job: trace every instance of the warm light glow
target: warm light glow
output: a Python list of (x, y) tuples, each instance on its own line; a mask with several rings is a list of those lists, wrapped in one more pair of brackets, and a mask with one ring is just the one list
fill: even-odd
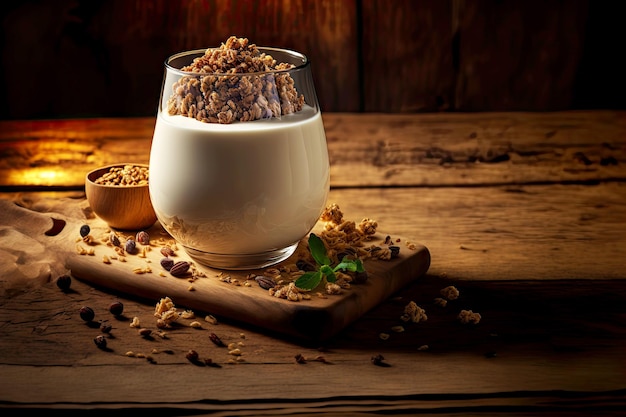
[(64, 171), (48, 167), (43, 168), (32, 168), (25, 170), (13, 170), (9, 172), (8, 184), (20, 184), (18, 185), (26, 184), (34, 186), (56, 186), (68, 184), (70, 182), (68, 177)]

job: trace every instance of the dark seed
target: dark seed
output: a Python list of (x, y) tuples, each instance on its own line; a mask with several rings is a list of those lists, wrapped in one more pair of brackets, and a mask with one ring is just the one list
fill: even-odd
[(374, 365), (384, 367), (389, 367), (390, 365), (388, 363), (384, 362), (384, 358), (383, 355), (379, 354), (376, 355), (371, 357), (371, 361)]
[(217, 346), (221, 347), (225, 347), (226, 346), (223, 342), (215, 333), (211, 333), (209, 336), (210, 340)]
[(170, 271), (173, 266), (175, 262), (171, 259), (167, 257), (163, 257), (160, 261), (160, 264), (165, 270)]
[(106, 333), (106, 334), (110, 333), (112, 329), (112, 325), (108, 324), (104, 322), (100, 324), (100, 330), (102, 333)]
[(197, 351), (193, 350), (189, 350), (186, 355), (186, 358), (191, 362), (197, 362), (199, 359), (199, 355)]
[(175, 254), (175, 252), (169, 247), (165, 246), (160, 249), (160, 253), (165, 257), (174, 256)]
[(393, 245), (388, 247), (391, 253), (391, 258), (397, 258), (399, 255), (400, 251), (400, 247), (398, 246)]
[(80, 234), (83, 238), (90, 234), (90, 226), (85, 224), (80, 227)]
[(107, 344), (107, 342), (106, 338), (102, 335), (99, 335), (94, 338), (94, 342), (98, 348), (102, 349), (106, 348)]
[(109, 239), (111, 243), (114, 246), (119, 247), (121, 244), (119, 239), (115, 232), (111, 232)]
[(126, 241), (125, 248), (126, 252), (130, 254), (134, 254), (137, 252), (135, 240), (130, 239)]
[(302, 354), (298, 353), (299, 354), (296, 354), (294, 358), (295, 358), (296, 362), (297, 363), (301, 364), (305, 364), (306, 363), (306, 359)]
[(59, 289), (64, 290), (64, 291), (69, 289), (71, 285), (71, 277), (68, 275), (62, 275), (64, 276), (60, 276), (57, 280), (56, 283)]
[(262, 289), (268, 290), (275, 287), (276, 286), (276, 282), (270, 277), (269, 277), (261, 275), (255, 277), (255, 280)]
[(114, 315), (116, 316), (120, 316), (123, 312), (124, 308), (124, 306), (120, 301), (116, 301), (112, 303), (111, 303), (109, 307), (109, 311)]
[(150, 239), (149, 234), (145, 231), (141, 231), (136, 234), (136, 241), (141, 244), (144, 245), (149, 245), (150, 243)]
[(87, 322), (91, 322), (94, 318), (95, 317), (95, 313), (93, 309), (89, 307), (85, 306), (83, 306), (80, 310), (79, 312), (82, 319)]
[(172, 276), (177, 277), (182, 277), (186, 276), (190, 267), (191, 266), (189, 262), (183, 261), (179, 261), (174, 264), (169, 271)]
[(152, 331), (151, 329), (143, 328), (142, 328), (138, 330), (139, 335), (140, 335), (144, 337), (148, 337), (151, 335)]

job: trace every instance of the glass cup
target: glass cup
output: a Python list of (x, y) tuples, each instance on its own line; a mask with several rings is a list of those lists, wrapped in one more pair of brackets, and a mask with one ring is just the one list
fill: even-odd
[[(201, 74), (181, 70), (196, 58), (204, 55), (205, 49), (179, 53), (167, 59), (150, 156), (150, 197), (158, 219), (163, 227), (191, 257), (200, 264), (219, 269), (253, 269), (266, 267), (284, 260), (294, 252), (300, 240), (311, 231), (325, 207), (330, 185), (330, 172), (326, 138), (311, 72), (310, 62), (305, 55), (290, 50), (258, 47), (259, 52), (270, 55), (277, 61), (294, 65), (289, 69), (250, 73), (224, 74)], [(297, 98), (284, 93), (295, 90)], [(263, 87), (250, 92), (250, 85)]]

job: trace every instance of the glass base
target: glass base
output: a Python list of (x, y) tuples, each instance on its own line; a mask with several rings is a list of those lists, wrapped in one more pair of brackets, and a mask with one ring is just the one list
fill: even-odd
[(239, 270), (245, 270), (265, 268), (276, 264), (286, 259), (294, 253), (298, 245), (298, 241), (296, 243), (286, 248), (253, 254), (232, 255), (226, 254), (220, 254), (202, 251), (184, 246), (183, 247), (192, 259), (202, 265), (216, 269)]

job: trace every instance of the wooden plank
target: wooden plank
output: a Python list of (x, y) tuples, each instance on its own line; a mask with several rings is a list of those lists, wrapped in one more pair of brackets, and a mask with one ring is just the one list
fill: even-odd
[[(507, 407), (534, 408), (546, 412), (574, 406), (605, 407), (622, 403), (626, 381), (620, 366), (626, 344), (624, 319), (621, 307), (626, 296), (623, 284), (609, 281), (461, 282), (430, 275), (374, 309), (340, 335), (322, 346), (305, 346), (226, 321), (200, 329), (181, 326), (168, 331), (168, 338), (145, 339), (127, 324), (136, 316), (148, 327), (153, 320), (154, 304), (94, 288), (75, 280), (71, 291), (63, 294), (52, 281), (0, 299), (0, 352), (1, 356), (0, 402), (6, 405), (74, 407), (131, 407), (167, 405), (178, 407), (185, 403), (200, 409), (210, 404), (220, 408), (293, 407), (296, 400), (305, 409), (322, 406), (390, 410), (398, 400), (397, 410), (434, 409), (453, 407)], [(98, 350), (91, 340), (99, 331), (80, 320), (77, 309), (87, 304), (96, 310), (96, 320), (107, 320), (113, 327), (107, 350)], [(400, 322), (398, 315), (407, 301), (416, 300), (428, 310), (428, 321), (407, 327), (401, 334), (389, 330)], [(432, 296), (451, 282), (459, 288), (461, 297), (444, 308), (431, 306)], [(245, 360), (228, 365), (233, 356), (207, 341), (209, 332), (215, 332), (227, 343), (238, 344)], [(459, 308), (472, 308), (484, 316), (478, 326), (467, 328), (455, 322), (454, 315)], [(190, 348), (222, 365), (222, 370), (192, 365), (183, 357)], [(118, 321), (106, 311), (110, 301), (122, 299), (126, 314)], [(380, 368), (370, 364), (370, 357), (382, 353), (390, 367)], [(151, 355), (156, 363), (124, 355), (128, 351)], [(377, 335), (386, 330), (392, 336), (383, 343)], [(309, 359), (304, 365), (295, 363), (297, 353)], [(206, 390), (207, 378), (219, 380)], [(184, 380), (186, 389), (170, 389)], [(286, 391), (277, 388), (286, 384), (297, 389)], [(428, 383), (411, 383), (418, 375)], [(311, 360), (321, 355), (330, 363)], [(268, 389), (252, 389), (261, 384)], [(429, 350), (418, 349), (428, 343)], [(328, 377), (337, 383), (328, 385)]]
[[(485, 410), (546, 413), (622, 410), (626, 385), (622, 362), (626, 340), (624, 271), (626, 223), (626, 195), (622, 182), (593, 185), (537, 185), (521, 187), (433, 188), (334, 189), (329, 196), (350, 218), (369, 217), (377, 220), (381, 228), (400, 229), (428, 246), (433, 256), (429, 274), (397, 292), (323, 345), (307, 345), (217, 316), (218, 324), (195, 329), (183, 324), (167, 331), (168, 338), (142, 338), (129, 324), (133, 316), (154, 329), (154, 300), (134, 298), (74, 279), (70, 292), (61, 292), (54, 283), (55, 274), (40, 282), (33, 278), (7, 289), (9, 275), (3, 275), (5, 293), (0, 299), (0, 407), (127, 408), (147, 406), (206, 410), (212, 405), (227, 415), (250, 408), (252, 414), (298, 407), (307, 412), (319, 411), (374, 410), (409, 415), (416, 411), (446, 413), (458, 407), (484, 414)], [(85, 304), (96, 310), (96, 321), (106, 320), (114, 326), (106, 351), (97, 349), (92, 340), (100, 331), (79, 319), (78, 310)], [(35, 210), (62, 211), (73, 205), (64, 200), (42, 201), (26, 193), (21, 201)], [(399, 317), (410, 300), (425, 308), (429, 320), (419, 323), (404, 323)], [(215, 332), (226, 344), (234, 343), (243, 351), (243, 361), (228, 362), (236, 357), (209, 342), (208, 333)], [(222, 365), (221, 369), (191, 365), (184, 357), (189, 348)], [(461, 296), (442, 308), (432, 302), (448, 284), (457, 287)], [(467, 327), (455, 320), (460, 309), (470, 309), (482, 315), (479, 325)], [(124, 301), (125, 314), (119, 321), (108, 314), (107, 307), (116, 298)], [(35, 276), (33, 257), (20, 256), (11, 259)], [(31, 244), (28, 255), (54, 257), (55, 253)], [(389, 368), (373, 366), (369, 359), (382, 353)], [(152, 355), (156, 363), (124, 355), (128, 351)], [(295, 362), (298, 353), (309, 359), (304, 365)], [(391, 330), (397, 324), (405, 327), (403, 333)], [(389, 340), (380, 340), (379, 333), (390, 333)], [(313, 360), (321, 354), (330, 364)]]
[[(440, 186), (569, 182), (579, 183), (622, 180), (626, 178), (626, 112), (605, 110), (543, 113), (421, 114), (408, 115), (323, 113), (331, 166), (331, 187), (382, 186)], [(122, 162), (148, 163), (150, 144), (155, 122), (153, 118), (112, 118), (51, 121), (0, 121), (0, 187), (15, 190), (28, 187), (83, 187), (85, 173), (99, 166)]]
[(511, 1), (499, 2), (495, 4), (491, 1), (455, 1), (455, 31), (458, 38), (458, 73), (453, 107), (458, 111), (518, 111), (531, 110), (538, 111), (572, 109), (574, 102), (574, 86), (577, 80), (577, 71), (585, 46), (585, 29), (588, 13), (588, 0), (557, 2), (526, 1), (522, 3)]
[(327, 115), (324, 120), (329, 146), (331, 169), (331, 184), (337, 186), (383, 185), (414, 186), (441, 186), (495, 184), (521, 184), (555, 182), (579, 182), (624, 179), (626, 120), (622, 112), (508, 113), (394, 115), (378, 114), (365, 115), (341, 114)]
[[(0, 206), (3, 216), (0, 226), (20, 233), (8, 233), (3, 242), (4, 248), (19, 247), (25, 235), (42, 245), (58, 259), (63, 259), (63, 265), (75, 277), (112, 291), (157, 302), (164, 297), (169, 297), (182, 307), (206, 314), (214, 314), (274, 332), (309, 341), (320, 342), (333, 336), (395, 292), (426, 273), (430, 264), (430, 254), (424, 246), (390, 231), (380, 231), (362, 246), (378, 245), (380, 250), (395, 244), (399, 252), (393, 259), (363, 258), (368, 278), (361, 284), (355, 283), (333, 295), (326, 294), (324, 283), (310, 292), (301, 291), (299, 300), (273, 296), (254, 281), (256, 274), (274, 277), (275, 283), (285, 286), (294, 280), (289, 268), (301, 259), (311, 262), (305, 237), (292, 257), (272, 267), (279, 275), (265, 268), (255, 270), (225, 271), (200, 265), (187, 255), (182, 247), (175, 248), (174, 262), (185, 261), (193, 265), (188, 276), (173, 276), (159, 264), (163, 256), (159, 250), (175, 240), (157, 223), (146, 231), (152, 238), (148, 246), (137, 244), (137, 254), (120, 253), (110, 243), (110, 229), (106, 223), (93, 215), (86, 217), (88, 202), (84, 200), (67, 200), (60, 212), (50, 215), (20, 207), (3, 199)], [(82, 242), (79, 230), (83, 224), (90, 225), (91, 242)], [(51, 215), (63, 222), (63, 227), (51, 236), (47, 233), (51, 228)], [(129, 238), (135, 240), (135, 232), (116, 232), (123, 244)], [(325, 222), (320, 222), (314, 230), (319, 234), (324, 230)]]
[[(381, 229), (396, 230), (429, 248), (431, 255), (430, 273), (455, 279), (483, 281), (494, 280), (625, 279), (623, 261), (626, 257), (626, 193), (624, 183), (603, 183), (596, 185), (548, 185), (487, 187), (479, 188), (452, 188), (337, 189), (330, 192), (328, 203), (337, 203), (349, 218), (358, 219), (367, 217), (377, 220)], [(30, 193), (7, 194), (32, 210), (42, 210), (48, 205), (39, 203), (40, 198)], [(63, 203), (52, 206), (52, 210), (63, 210)], [(81, 194), (68, 197), (80, 201)]]
[(363, 60), (363, 88), (364, 112), (395, 112), (439, 111), (453, 109), (455, 76), (453, 62), (452, 37), (452, 2), (397, 0), (388, 1), (380, 0), (361, 1), (362, 13), (363, 38), (361, 45)]
[(542, 185), (515, 187), (362, 189), (332, 190), (329, 199), (356, 218), (373, 216), (379, 222), (392, 230), (401, 230), (429, 248), (432, 259), (430, 273), (462, 280), (541, 280), (564, 279), (626, 279), (624, 264), (626, 257), (626, 185), (621, 182), (592, 185)]
[[(227, 0), (135, 1), (116, 0), (77, 6), (74, 2), (66, 1), (55, 7), (37, 2), (14, 7), (6, 18), (5, 35), (12, 40), (2, 51), (3, 59), (12, 63), (3, 67), (2, 74), (6, 89), (1, 109), (3, 118), (14, 119), (64, 118), (73, 117), (111, 117), (148, 116), (156, 113), (166, 57), (181, 51), (218, 46), (232, 35), (249, 38), (256, 45), (290, 48), (307, 54), (313, 63), (313, 72), (321, 107), (327, 111), (357, 111), (359, 105), (355, 7), (354, 1), (322, 2), (312, 0), (231, 1)], [(35, 83), (15, 83), (7, 80), (39, 79), (39, 68), (47, 68), (45, 95), (36, 91)]]

